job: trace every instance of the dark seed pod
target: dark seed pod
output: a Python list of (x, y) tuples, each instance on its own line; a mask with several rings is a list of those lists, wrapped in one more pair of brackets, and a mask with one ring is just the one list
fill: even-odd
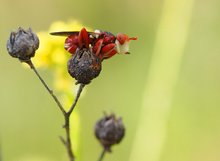
[(105, 149), (107, 151), (111, 151), (111, 147), (112, 145), (120, 143), (120, 142), (124, 136), (125, 132), (125, 128), (122, 122), (122, 119), (120, 118), (116, 119), (115, 115), (113, 114), (109, 115), (103, 116), (105, 117), (101, 119), (96, 123), (95, 130), (95, 134), (97, 138)]
[(20, 26), (16, 32), (11, 32), (10, 36), (7, 42), (7, 49), (9, 54), (13, 57), (17, 58), (21, 61), (28, 61), (32, 57), (35, 55), (35, 51), (38, 49), (39, 45), (39, 40), (37, 36), (34, 32), (32, 32), (31, 28), (24, 30)]
[(68, 62), (68, 71), (71, 76), (77, 80), (77, 83), (87, 84), (91, 82), (90, 81), (98, 76), (101, 71), (101, 61), (93, 52), (86, 48), (81, 48), (83, 49), (77, 49), (77, 50), (73, 56), (72, 56)]

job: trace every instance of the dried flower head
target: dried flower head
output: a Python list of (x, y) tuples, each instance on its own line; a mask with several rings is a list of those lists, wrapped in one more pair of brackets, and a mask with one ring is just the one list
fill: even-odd
[(80, 49), (77, 49), (76, 53), (72, 56), (68, 62), (68, 71), (71, 76), (77, 80), (77, 83), (87, 84), (91, 82), (90, 81), (98, 76), (101, 71), (101, 61), (92, 51), (87, 49), (88, 48), (84, 48)]
[(11, 32), (10, 36), (7, 42), (7, 49), (9, 54), (13, 57), (17, 58), (21, 61), (28, 61), (32, 57), (35, 55), (35, 51), (38, 49), (39, 45), (39, 40), (37, 36), (34, 32), (32, 32), (31, 28), (24, 30), (20, 26), (16, 32)]
[(120, 118), (117, 119), (114, 114), (110, 114), (112, 115), (106, 115), (96, 123), (95, 130), (95, 134), (97, 138), (105, 149), (107, 151), (111, 151), (111, 147), (112, 145), (120, 143), (120, 142), (124, 136), (125, 132), (125, 128), (122, 122), (122, 119)]

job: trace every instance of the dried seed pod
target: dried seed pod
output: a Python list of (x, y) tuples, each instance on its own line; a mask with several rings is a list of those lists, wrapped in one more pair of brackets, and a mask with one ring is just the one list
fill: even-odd
[(111, 151), (111, 147), (112, 145), (120, 143), (120, 142), (124, 136), (125, 132), (125, 128), (122, 122), (122, 119), (120, 118), (117, 119), (114, 114), (109, 115), (103, 116), (105, 117), (101, 119), (96, 123), (95, 130), (95, 134), (97, 138), (105, 149), (107, 151)]
[(21, 61), (28, 61), (32, 57), (35, 55), (35, 51), (38, 49), (39, 45), (39, 40), (37, 36), (34, 32), (32, 32), (31, 28), (24, 30), (20, 26), (16, 32), (11, 32), (10, 36), (7, 42), (7, 49), (9, 54), (13, 57), (17, 58)]
[(77, 83), (87, 84), (91, 82), (90, 81), (98, 76), (101, 71), (101, 62), (100, 58), (95, 55), (92, 51), (86, 48), (79, 49), (79, 47), (76, 51), (76, 53), (72, 56), (68, 62), (68, 71), (71, 76), (77, 80)]

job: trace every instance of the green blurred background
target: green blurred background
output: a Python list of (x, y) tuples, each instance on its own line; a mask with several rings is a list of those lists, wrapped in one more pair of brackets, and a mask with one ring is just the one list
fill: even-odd
[[(25, 70), (18, 61), (8, 56), (5, 45), (10, 32), (19, 26), (26, 27), (31, 26), (34, 31), (46, 31), (53, 22), (58, 20), (65, 21), (75, 19), (92, 28), (96, 28), (110, 31), (114, 33), (121, 32), (138, 37), (138, 41), (132, 42), (130, 46), (132, 55), (119, 55), (103, 63), (103, 69), (101, 75), (86, 87), (86, 92), (79, 102), (79, 111), (81, 123), (80, 150), (80, 161), (96, 161), (101, 151), (101, 147), (93, 135), (93, 128), (96, 120), (100, 118), (104, 111), (113, 112), (122, 117), (126, 127), (126, 136), (120, 145), (113, 147), (113, 153), (106, 155), (105, 161), (220, 161), (220, 155), (220, 82), (220, 0), (184, 0), (180, 1), (174, 0), (114, 0), (108, 1), (96, 0), (92, 1), (60, 0), (40, 0), (36, 1), (24, 0), (0, 0), (0, 76), (0, 145), (3, 161), (59, 161), (66, 160), (65, 150), (57, 136), (65, 134), (61, 127), (63, 120), (60, 112), (53, 101), (43, 87), (30, 70)], [(48, 83), (52, 85), (53, 77), (51, 71), (40, 71)]]

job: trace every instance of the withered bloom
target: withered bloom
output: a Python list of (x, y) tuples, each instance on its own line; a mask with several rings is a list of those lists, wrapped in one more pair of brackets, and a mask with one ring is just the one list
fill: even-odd
[(69, 74), (77, 80), (77, 83), (87, 84), (90, 83), (91, 80), (98, 76), (101, 70), (101, 60), (90, 50), (86, 48), (82, 48), (84, 49), (77, 49), (75, 54), (72, 56), (68, 62), (68, 70)]
[(34, 32), (32, 32), (31, 28), (24, 30), (20, 26), (16, 32), (11, 32), (10, 36), (7, 42), (7, 49), (9, 54), (13, 57), (17, 58), (21, 61), (26, 61), (30, 60), (31, 57), (34, 57), (35, 53), (39, 46), (39, 40), (37, 36)]
[(122, 119), (120, 118), (116, 118), (114, 114), (110, 114), (112, 115), (106, 115), (96, 123), (95, 130), (95, 135), (105, 149), (107, 151), (111, 151), (111, 147), (112, 145), (120, 143), (125, 134), (125, 128), (122, 122)]

